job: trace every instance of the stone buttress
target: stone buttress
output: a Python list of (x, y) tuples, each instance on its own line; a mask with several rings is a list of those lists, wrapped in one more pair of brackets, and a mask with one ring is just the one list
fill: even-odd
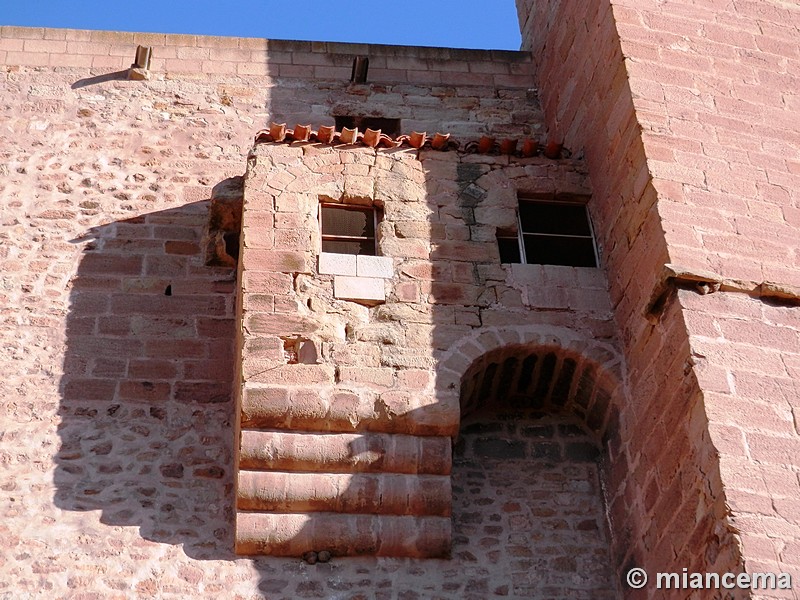
[[(241, 326), (240, 442), (235, 549), (241, 554), (299, 555), (309, 551), (329, 550), (333, 555), (379, 555), (433, 557), (448, 555), (451, 538), (451, 440), (458, 428), (457, 398), (449, 405), (435, 398), (430, 351), (410, 354), (404, 351), (405, 325), (381, 317), (380, 310), (397, 302), (414, 311), (416, 298), (402, 299), (403, 291), (393, 284), (394, 270), (408, 249), (389, 229), (388, 217), (404, 212), (424, 226), (427, 222), (423, 171), (415, 150), (380, 151), (369, 148), (260, 144), (251, 153), (245, 183), (239, 315)], [(379, 255), (371, 257), (322, 253), (318, 220), (320, 202), (373, 206), (388, 218), (378, 225)], [(405, 354), (405, 360), (386, 360), (394, 353)]]

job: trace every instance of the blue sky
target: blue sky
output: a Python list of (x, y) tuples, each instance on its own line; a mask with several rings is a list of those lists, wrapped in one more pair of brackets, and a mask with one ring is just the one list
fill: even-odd
[(519, 50), (520, 40), (514, 0), (162, 0), (158, 2), (129, 0), (0, 0), (0, 24), (70, 28), (169, 33), (183, 33), (327, 41), (336, 41)]

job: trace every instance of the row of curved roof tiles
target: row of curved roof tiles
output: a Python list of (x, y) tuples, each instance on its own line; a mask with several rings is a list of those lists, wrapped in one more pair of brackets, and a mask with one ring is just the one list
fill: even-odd
[(321, 126), (315, 130), (309, 125), (297, 125), (292, 129), (288, 129), (285, 123), (272, 123), (269, 128), (258, 131), (254, 139), (255, 144), (268, 142), (279, 143), (304, 142), (314, 142), (331, 145), (361, 145), (376, 148), (380, 147), (389, 148), (410, 147), (418, 149), (427, 148), (440, 151), (455, 150), (462, 150), (467, 153), (494, 154), (502, 154), (528, 158), (541, 154), (547, 158), (558, 159), (570, 155), (560, 142), (550, 141), (541, 145), (538, 140), (530, 138), (518, 139), (498, 139), (485, 135), (478, 140), (465, 143), (462, 148), (460, 143), (452, 139), (450, 133), (435, 133), (432, 137), (425, 132), (412, 132), (411, 134), (392, 137), (377, 130), (367, 128), (363, 133), (356, 128), (343, 127), (340, 132), (333, 126)]

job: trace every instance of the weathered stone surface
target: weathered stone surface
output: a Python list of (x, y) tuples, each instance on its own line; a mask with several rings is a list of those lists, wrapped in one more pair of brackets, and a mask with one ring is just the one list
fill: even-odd
[(288, 471), (291, 467), (307, 471), (320, 471), (332, 473), (360, 472), (364, 471), (390, 473), (414, 473), (444, 475), (449, 474), (451, 463), (451, 445), (448, 437), (423, 437), (375, 433), (355, 434), (320, 434), (243, 430), (242, 435), (240, 462), (242, 468), (256, 469), (260, 468), (278, 471)]
[(395, 275), (392, 257), (358, 255), (357, 258), (357, 276), (362, 277), (380, 278), (389, 279), (393, 279)]
[(351, 255), (321, 252), (318, 258), (318, 270), (319, 274), (357, 276), (356, 263), (356, 255)]
[(238, 513), (237, 518), (237, 553), (242, 554), (268, 554), (280, 556), (300, 556), (311, 547), (318, 547), (330, 552), (332, 556), (353, 555), (388, 556), (409, 556), (419, 558), (440, 558), (449, 555), (451, 532), (450, 518), (428, 517), (318, 514), (320, 515)]
[[(590, 7), (519, 0), (525, 53), (1, 27), (0, 192), (0, 310), (3, 533), (7, 548), (0, 594), (24, 597), (326, 597), (531, 597), (600, 598), (618, 595), (608, 583), (603, 522), (610, 524), (611, 565), (619, 580), (631, 563), (657, 571), (736, 571), (744, 566), (797, 573), (796, 514), (798, 331), (796, 93), (798, 12), (784, 2), (594, 3)], [(458, 432), (460, 388), (494, 400), (506, 384), (550, 411), (567, 410), (603, 435), (605, 509), (598, 503), (591, 443), (568, 428), (515, 410), (479, 433), (462, 432), (466, 475), (456, 475), (454, 554), (450, 561), (359, 559), (324, 564), (320, 547), (315, 565), (280, 559), (233, 560), (235, 447), (234, 374), (282, 393), (253, 401), (286, 434), (322, 437), (333, 422), (350, 436), (381, 428), (447, 441)], [(401, 116), (403, 132), (446, 130), (462, 143), (485, 135), (565, 144), (564, 158), (322, 146), (316, 143), (262, 144), (252, 150), (249, 222), (240, 241), (250, 252), (237, 283), (232, 236), (202, 237), (215, 185), (242, 175), (253, 134), (268, 119), (304, 123), (347, 113)], [(380, 251), (396, 265), (384, 306), (376, 308), (334, 298), (329, 279), (315, 277), (317, 202), (344, 198), (381, 205)], [(589, 205), (603, 268), (521, 270), (500, 266), (494, 238), (497, 227), (511, 228), (516, 192), (572, 201), (593, 191)], [(323, 513), (318, 536), (303, 514), (259, 523), (248, 546), (283, 553), (296, 541), (343, 540), (342, 552), (437, 556), (447, 552), (450, 522), (388, 521), (364, 515)], [(645, 319), (665, 264), (683, 265), (682, 274), (719, 274), (720, 282), (685, 282)], [(136, 43), (155, 47), (150, 80), (124, 80)], [(231, 327), (237, 305), (246, 313), (278, 317), (260, 333)], [(371, 85), (350, 84), (348, 76), (353, 56), (371, 56)], [(332, 445), (316, 467), (357, 468)], [(370, 459), (370, 467), (412, 460), (398, 446)], [(522, 346), (531, 350), (518, 365), (486, 354)], [(208, 241), (217, 253), (216, 266), (203, 266)], [(531, 416), (527, 431), (511, 430)], [(320, 351), (301, 356), (302, 343)]]
[(369, 277), (351, 277), (338, 275), (334, 277), (334, 297), (338, 299), (360, 301), (379, 302), (385, 300), (385, 282), (383, 278)]
[(239, 474), (237, 508), (241, 510), (286, 513), (326, 512), (429, 516), (449, 516), (451, 503), (450, 476), (410, 475), (379, 473), (368, 474), (282, 473), (240, 470)]

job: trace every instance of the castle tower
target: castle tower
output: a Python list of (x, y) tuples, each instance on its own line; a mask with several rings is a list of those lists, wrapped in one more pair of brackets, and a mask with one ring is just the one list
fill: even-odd
[[(0, 592), (22, 597), (199, 597), (357, 597), (684, 598), (690, 591), (630, 587), (626, 573), (788, 573), (800, 581), (800, 433), (797, 378), (800, 373), (800, 159), (798, 7), (779, 0), (517, 1), (524, 48), (517, 52), (9, 27), (0, 26), (0, 323), (2, 532), (9, 551), (0, 560)], [(791, 597), (796, 591), (741, 590), (733, 596)]]
[(531, 51), (547, 124), (569, 146), (584, 151), (592, 182), (595, 223), (605, 256), (615, 317), (628, 367), (628, 405), (622, 409), (621, 451), (629, 460), (625, 485), (608, 496), (612, 535), (622, 547), (617, 566), (643, 566), (649, 571), (747, 571), (797, 572), (798, 540), (797, 508), (799, 451), (797, 375), (800, 346), (800, 225), (797, 196), (800, 125), (798, 118), (798, 6), (780, 2), (546, 2), (517, 0), (524, 48)]

